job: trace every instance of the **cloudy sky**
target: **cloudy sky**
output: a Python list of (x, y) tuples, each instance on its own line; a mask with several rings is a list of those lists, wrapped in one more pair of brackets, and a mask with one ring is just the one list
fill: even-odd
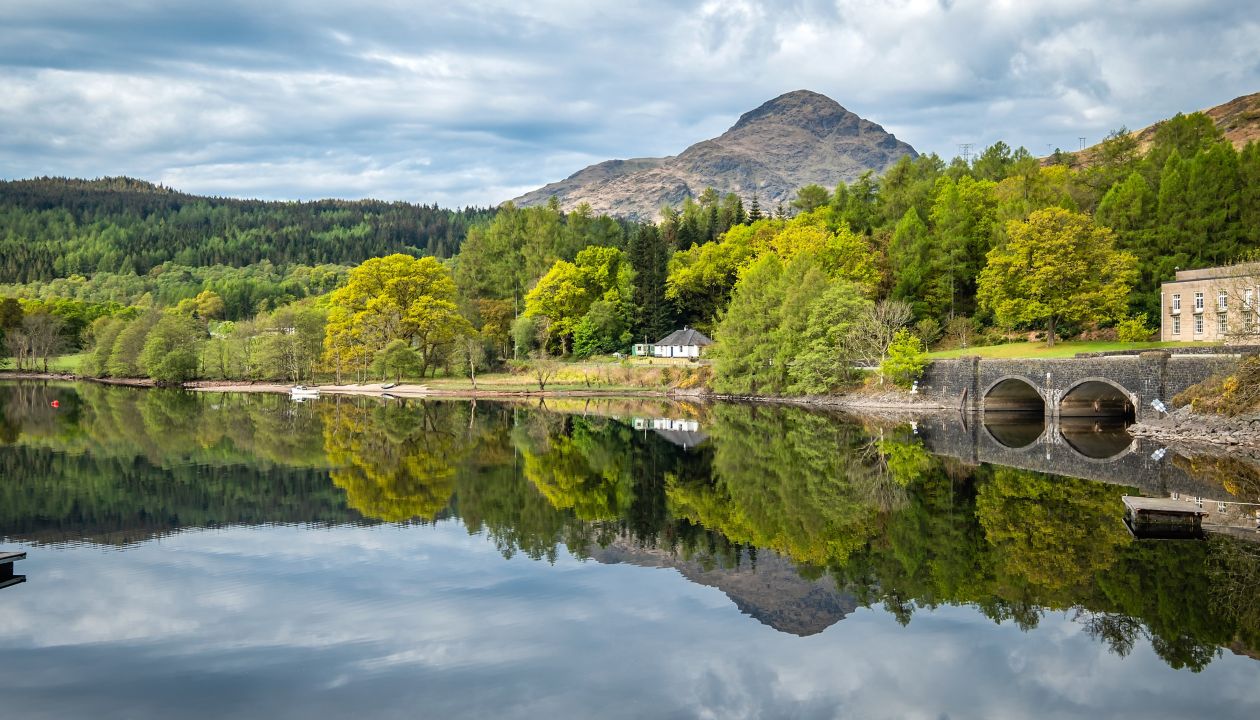
[(1043, 154), (1049, 146), (1076, 147), (1080, 135), (1093, 142), (1118, 126), (1139, 127), (1174, 113), (1212, 106), (1260, 88), (1260, 13), (1253, 0), (1045, 0), (802, 0), (770, 4), (740, 0), (591, 2), (587, 0), (356, 1), (296, 0), (181, 2), (174, 0), (0, 0), (0, 177), (132, 175), (198, 193), (283, 199), (378, 197), (449, 205), (498, 202), (606, 158), (674, 154), (691, 143), (720, 133), (742, 113), (783, 92), (803, 88), (822, 92), (925, 152), (954, 156), (959, 143), (988, 144), (1000, 138)]

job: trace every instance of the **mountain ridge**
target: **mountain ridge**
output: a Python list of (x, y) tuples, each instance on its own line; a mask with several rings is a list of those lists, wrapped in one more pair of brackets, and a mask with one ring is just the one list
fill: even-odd
[(764, 206), (789, 201), (800, 186), (813, 183), (831, 187), (841, 182), (851, 182), (868, 170), (880, 172), (904, 155), (917, 156), (915, 149), (884, 130), (879, 124), (860, 117), (824, 95), (806, 90), (795, 90), (772, 99), (743, 114), (719, 137), (698, 141), (676, 155), (658, 158), (635, 158), (603, 161), (579, 170), (566, 178), (512, 199), (513, 204), (528, 206), (545, 204), (554, 196), (565, 211), (586, 202), (595, 212), (637, 219), (653, 219), (664, 204), (674, 206), (712, 186), (721, 194), (734, 192), (748, 201), (755, 193)]

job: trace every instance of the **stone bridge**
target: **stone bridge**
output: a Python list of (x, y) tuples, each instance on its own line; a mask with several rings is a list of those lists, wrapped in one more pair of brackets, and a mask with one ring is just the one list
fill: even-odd
[(1156, 400), (1169, 405), (1173, 396), (1213, 375), (1231, 370), (1241, 356), (1234, 354), (1198, 354), (1176, 355), (1161, 350), (1133, 355), (1094, 356), (1058, 359), (992, 359), (973, 357), (934, 361), (927, 369), (917, 389), (926, 398), (963, 412), (1039, 414), (1053, 422), (1061, 418), (1088, 417), (1118, 417), (1138, 420), (1159, 416), (1152, 403)]

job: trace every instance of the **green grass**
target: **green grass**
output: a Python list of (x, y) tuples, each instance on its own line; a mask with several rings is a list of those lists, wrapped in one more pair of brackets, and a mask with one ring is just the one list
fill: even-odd
[(50, 372), (61, 372), (78, 373), (82, 362), (88, 357), (89, 353), (76, 353), (78, 354), (64, 355), (49, 360), (48, 368)]
[(933, 359), (945, 359), (969, 356), (978, 356), (988, 358), (1067, 358), (1079, 353), (1100, 352), (1123, 350), (1141, 350), (1177, 347), (1210, 345), (1215, 343), (1152, 342), (1138, 343), (1127, 343), (1115, 341), (1060, 341), (1052, 348), (1041, 342), (1032, 343), (1027, 342), (978, 347), (961, 348), (934, 352), (928, 355)]

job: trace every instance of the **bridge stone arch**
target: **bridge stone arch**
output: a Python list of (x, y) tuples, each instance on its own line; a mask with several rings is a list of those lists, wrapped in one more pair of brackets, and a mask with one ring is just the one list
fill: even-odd
[(1013, 412), (1045, 414), (1050, 402), (1039, 386), (1026, 376), (1011, 374), (998, 377), (985, 388), (978, 399), (984, 412)]
[(1076, 378), (1066, 386), (1058, 396), (1055, 412), (1059, 417), (1112, 417), (1136, 419), (1136, 413), (1139, 402), (1136, 394), (1114, 379), (1097, 375)]

